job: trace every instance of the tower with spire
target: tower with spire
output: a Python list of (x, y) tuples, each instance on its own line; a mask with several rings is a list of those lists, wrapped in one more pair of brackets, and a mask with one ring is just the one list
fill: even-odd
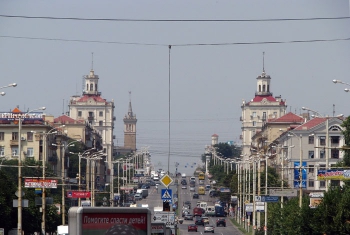
[(273, 93), (271, 91), (271, 77), (265, 73), (264, 57), (265, 53), (263, 51), (263, 70), (261, 74), (256, 78), (257, 82), (256, 86), (255, 97), (247, 102), (244, 99), (241, 106), (242, 112), (240, 119), (242, 123), (242, 133), (240, 138), (242, 142), (242, 153), (244, 158), (248, 158), (251, 154), (250, 150), (252, 138), (257, 132), (261, 131), (262, 126), (270, 119), (275, 119), (280, 117), (286, 114), (286, 107), (287, 109), (286, 100), (281, 99), (281, 96), (277, 96), (273, 97)]
[(125, 149), (129, 149), (132, 151), (136, 151), (136, 125), (137, 121), (136, 116), (133, 112), (132, 110), (131, 97), (131, 93), (129, 90), (129, 101), (128, 112), (125, 116), (123, 120), (124, 124), (124, 147)]
[[(100, 180), (101, 179), (105, 179), (109, 181), (109, 171), (104, 169), (112, 169), (112, 165), (114, 141), (113, 142), (114, 137), (113, 133), (115, 117), (114, 116), (114, 100), (108, 101), (104, 99), (98, 89), (99, 76), (94, 73), (93, 64), (93, 57), (92, 59), (92, 65), (89, 74), (84, 76), (84, 87), (81, 95), (71, 96), (69, 104), (69, 117), (79, 121), (83, 121), (90, 126), (102, 136), (102, 141), (101, 145), (106, 156), (107, 166), (104, 162), (97, 169)], [(94, 147), (94, 141), (92, 138), (88, 144), (88, 147)], [(103, 184), (102, 180), (99, 183)]]

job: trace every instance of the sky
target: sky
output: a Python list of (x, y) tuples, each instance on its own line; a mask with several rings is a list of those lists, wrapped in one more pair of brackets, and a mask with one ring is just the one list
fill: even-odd
[[(200, 156), (205, 152), (205, 145), (209, 145), (213, 134), (219, 135), (219, 142), (233, 141), (239, 145), (241, 130), (240, 116), (242, 100), (248, 101), (253, 98), (256, 90), (256, 77), (261, 74), (263, 67), (263, 52), (265, 52), (264, 66), (267, 74), (271, 76), (271, 90), (274, 96), (280, 95), (287, 101), (288, 111), (299, 114), (303, 105), (324, 115), (342, 114), (349, 115), (349, 93), (344, 92), (345, 85), (331, 83), (334, 78), (350, 84), (350, 40), (333, 40), (350, 38), (350, 19), (306, 20), (291, 21), (287, 20), (262, 21), (268, 19), (292, 19), (349, 17), (349, 0), (327, 1), (321, 0), (299, 1), (232, 1), (185, 0), (169, 1), (157, 0), (140, 1), (72, 0), (50, 1), (12, 1), (0, 0), (0, 87), (16, 81), (18, 87), (2, 89), (7, 94), (0, 97), (0, 111), (8, 111), (17, 106), (24, 110), (45, 106), (47, 114), (58, 116), (68, 111), (69, 96), (82, 94), (82, 76), (87, 75), (92, 67), (92, 55), (94, 73), (100, 76), (99, 88), (103, 98), (115, 101), (115, 145), (123, 146), (123, 118), (128, 110), (128, 103), (131, 98), (133, 111), (137, 116), (137, 148), (149, 147), (154, 166), (166, 169), (170, 152), (169, 164), (172, 169), (178, 161), (178, 171), (191, 173), (200, 162)], [(111, 20), (63, 20), (16, 18), (2, 16), (19, 16), (98, 19), (124, 19), (119, 21)], [(187, 21), (183, 20), (258, 20), (254, 21)], [(323, 42), (308, 42), (296, 43), (291, 41), (309, 41), (330, 40)], [(131, 21), (129, 20), (180, 20), (176, 21)], [(168, 45), (172, 45), (169, 58)], [(169, 108), (170, 112), (170, 133), (169, 128)]]

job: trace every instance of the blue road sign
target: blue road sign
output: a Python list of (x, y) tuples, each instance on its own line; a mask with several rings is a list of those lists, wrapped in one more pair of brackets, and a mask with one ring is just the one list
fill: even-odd
[(161, 192), (161, 198), (164, 202), (164, 200), (170, 200), (171, 202), (172, 198), (172, 189), (162, 189)]
[(279, 200), (279, 196), (261, 196), (261, 202), (278, 202)]

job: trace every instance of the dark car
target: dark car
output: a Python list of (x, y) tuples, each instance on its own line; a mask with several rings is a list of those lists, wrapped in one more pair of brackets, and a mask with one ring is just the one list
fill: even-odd
[(220, 226), (226, 227), (226, 220), (224, 218), (220, 218), (216, 220), (216, 225), (217, 227)]
[(199, 197), (198, 193), (194, 193), (193, 195), (193, 199), (199, 199)]
[(184, 205), (187, 205), (190, 210), (191, 208), (191, 202), (190, 201), (186, 201), (185, 200)]
[(205, 225), (203, 220), (201, 219), (203, 218), (197, 218), (195, 222), (196, 225), (203, 225), (204, 226)]
[(192, 224), (188, 225), (188, 233), (189, 231), (193, 231), (197, 232), (198, 228), (196, 224)]
[(156, 186), (156, 183), (154, 181), (150, 181), (149, 184), (151, 186)]
[(182, 180), (181, 183), (183, 185), (187, 185), (187, 181), (186, 180)]

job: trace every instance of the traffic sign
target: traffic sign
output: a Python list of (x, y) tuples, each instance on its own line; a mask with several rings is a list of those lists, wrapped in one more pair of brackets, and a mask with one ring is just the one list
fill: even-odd
[(164, 186), (168, 188), (168, 187), (173, 181), (173, 179), (167, 174), (165, 174), (160, 180), (160, 181)]
[(279, 201), (279, 197), (277, 196), (261, 196), (261, 202), (277, 202)]
[(297, 195), (297, 189), (270, 189), (269, 191), (271, 196), (279, 196), (292, 197), (296, 197)]
[(170, 200), (171, 202), (172, 198), (172, 189), (162, 189), (161, 192), (161, 198), (164, 202), (164, 200)]

